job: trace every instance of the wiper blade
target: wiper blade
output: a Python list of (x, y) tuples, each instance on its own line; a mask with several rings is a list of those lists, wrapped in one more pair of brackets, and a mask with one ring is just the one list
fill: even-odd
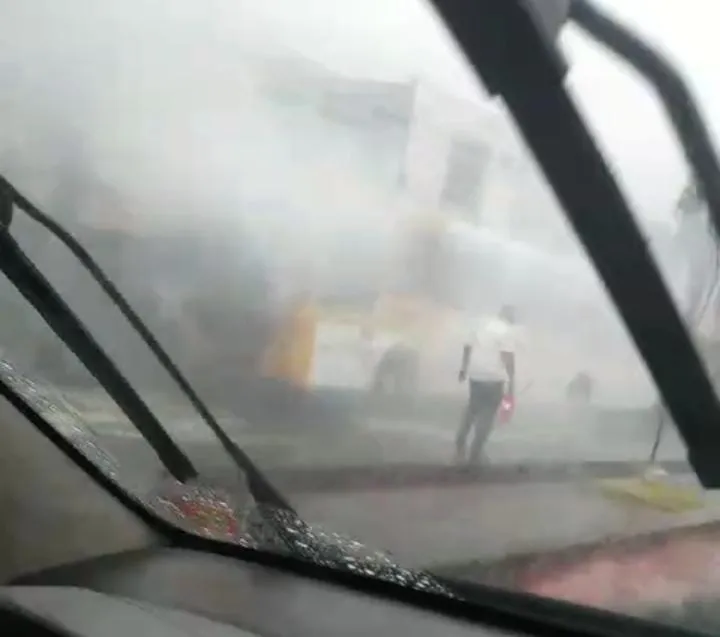
[[(8, 232), (13, 205), (50, 232), (76, 257), (136, 331), (169, 375), (176, 383), (236, 465), (245, 475), (251, 495), (260, 504), (294, 512), (293, 508), (218, 423), (212, 413), (136, 312), (87, 251), (62, 225), (45, 214), (23, 195), (4, 177), (0, 176), (3, 204), (10, 206), (2, 232), (3, 240), (12, 242), (14, 251), (21, 251)], [(128, 400), (126, 395), (128, 387), (135, 396), (131, 403), (142, 402), (126, 380), (54, 290), (55, 295), (62, 305), (61, 317), (67, 314), (71, 315), (83, 331), (80, 343), (74, 342), (74, 346), (66, 342), (87, 367), (87, 362), (80, 357), (76, 348), (83, 350), (90, 348), (93, 353), (87, 355), (94, 359), (99, 353), (104, 359), (104, 367), (109, 363), (115, 370), (116, 376), (110, 381), (116, 386), (120, 381), (124, 388), (123, 395), (119, 400)], [(175, 445), (146, 405), (140, 420), (147, 423), (147, 413), (161, 430), (169, 442)], [(35, 277), (43, 278), (29, 259), (22, 255), (27, 262), (23, 268), (32, 267)], [(141, 431), (159, 455), (157, 436), (149, 438)], [(197, 473), (193, 468), (189, 475), (185, 469), (179, 473), (186, 477), (196, 477)], [(18, 288), (39, 312), (38, 306), (26, 296), (22, 289)], [(18, 282), (22, 285), (27, 285), (31, 282), (23, 279)], [(176, 468), (170, 472), (179, 479)], [(43, 285), (53, 289), (44, 278)], [(134, 416), (139, 417), (136, 404)], [(126, 413), (135, 424), (133, 415)], [(118, 401), (118, 396), (111, 394), (112, 398)], [(0, 268), (5, 271), (2, 262)]]
[(690, 90), (680, 75), (663, 56), (618, 22), (600, 11), (586, 0), (573, 0), (570, 10), (570, 18), (597, 41), (604, 45), (648, 80), (656, 91), (675, 130), (687, 160), (693, 171), (703, 199), (707, 204), (715, 231), (720, 237), (720, 162), (711, 140), (710, 135)]
[[(565, 69), (556, 50), (522, 0), (494, 0), (477, 4), (463, 0), (433, 0), (436, 7), (477, 72), (493, 92), (502, 97), (562, 205), (565, 214), (586, 249), (637, 346), (687, 446), (691, 463), (705, 487), (720, 487), (720, 427), (708, 426), (720, 422), (720, 404), (687, 330), (618, 185), (563, 84)], [(708, 179), (720, 180), (697, 147), (689, 155), (693, 164), (704, 165), (698, 180), (704, 188)], [(663, 89), (677, 92), (678, 77)], [(702, 127), (691, 127), (691, 134), (703, 136)], [(585, 2), (570, 11), (579, 17)], [(637, 69), (646, 74), (648, 69), (641, 66)]]
[(73, 351), (80, 361), (105, 389), (109, 395), (134, 424), (153, 449), (167, 470), (179, 481), (185, 482), (196, 477), (198, 473), (188, 458), (169, 436), (152, 412), (93, 338), (79, 319), (21, 249), (9, 232), (9, 224), (12, 217), (13, 203), (9, 190), (3, 189), (0, 193), (0, 213), (2, 217), (0, 231), (0, 269), (12, 284), (43, 318), (54, 333)]

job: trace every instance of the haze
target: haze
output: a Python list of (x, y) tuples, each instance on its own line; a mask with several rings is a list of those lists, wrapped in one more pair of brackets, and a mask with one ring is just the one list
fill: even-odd
[[(95, 224), (179, 226), (178, 218), (197, 229), (196, 239), (215, 237), (202, 245), (205, 272), (213, 272), (214, 304), (240, 297), (231, 273), (255, 253), (270, 262), (267, 307), (278, 307), (305, 285), (303, 270), (311, 260), (318, 286), (341, 282), (346, 297), (369, 298), (368, 279), (377, 284), (392, 257), (391, 239), (394, 228), (388, 210), (394, 206), (380, 184), (359, 188), (349, 177), (377, 170), (393, 140), (381, 137), (370, 153), (357, 154), (347, 131), (312, 125), (262, 98), (263, 73), (294, 75), (301, 70), (326, 69), (347, 77), (404, 82), (415, 80), (481, 106), (488, 100), (430, 10), (416, 0), (307, 1), (191, 0), (76, 0), (60, 3), (53, 0), (0, 1), (5, 20), (0, 24), (1, 168), (37, 202), (72, 225), (91, 218)], [(641, 217), (670, 228), (673, 208), (688, 173), (656, 102), (642, 82), (570, 30), (561, 38), (572, 68), (568, 81)], [(606, 0), (604, 4), (665, 47), (687, 72), (711, 122), (720, 120), (720, 91), (714, 88), (710, 3), (655, 0)], [(126, 360), (125, 369), (137, 368), (116, 323), (89, 298), (90, 285), (63, 287), (111, 349)], [(558, 368), (555, 393), (568, 372), (601, 350), (617, 352), (610, 337), (599, 345), (584, 337), (585, 348)], [(525, 319), (556, 323), (574, 312), (566, 307), (537, 301)], [(138, 257), (124, 267), (125, 280), (151, 279), (155, 269)], [(179, 317), (178, 282), (163, 282), (167, 311)], [(56, 284), (63, 286), (65, 266), (45, 255)], [(558, 222), (558, 209), (543, 209), (548, 224)], [(618, 355), (608, 369), (624, 365), (627, 355)], [(58, 193), (74, 182), (72, 197)], [(632, 351), (619, 335), (617, 349)]]

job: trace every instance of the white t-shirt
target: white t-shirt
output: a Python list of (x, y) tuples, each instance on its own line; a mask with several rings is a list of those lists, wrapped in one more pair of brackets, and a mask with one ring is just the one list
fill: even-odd
[(506, 368), (502, 360), (502, 352), (516, 353), (518, 332), (515, 326), (498, 317), (483, 318), (479, 324), (470, 334), (466, 344), (472, 348), (468, 371), (469, 379), (480, 381), (501, 381), (505, 382), (509, 380)]

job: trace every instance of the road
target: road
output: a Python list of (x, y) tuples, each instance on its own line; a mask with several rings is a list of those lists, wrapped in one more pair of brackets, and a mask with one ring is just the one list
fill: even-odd
[[(720, 497), (704, 493), (702, 505), (680, 513), (608, 495), (597, 475), (637, 475), (651, 450), (656, 423), (645, 414), (621, 413), (590, 417), (557, 413), (552, 421), (546, 413), (520, 414), (517, 421), (497, 428), (488, 446), (489, 466), (476, 475), (458, 471), (451, 463), (456, 419), (418, 418), (412, 421), (394, 415), (366, 413), (349, 428), (258, 428), (227, 417), (220, 419), (232, 436), (287, 495), (306, 519), (394, 553), (403, 563), (415, 566), (440, 565), (493, 559), (534, 550), (545, 550), (720, 518)], [(161, 469), (139, 434), (118, 413), (109, 413), (105, 404), (90, 406), (85, 400), (84, 418), (125, 469), (153, 481)], [(196, 417), (167, 414), (160, 417), (207, 478), (224, 481), (233, 472), (229, 460)], [(671, 429), (666, 433), (659, 456), (684, 470), (684, 447)], [(692, 493), (701, 493), (685, 470), (680, 479)], [(575, 468), (563, 474), (561, 467)]]
[[(381, 463), (421, 463), (448, 464), (453, 456), (455, 431), (464, 405), (460, 402), (438, 400), (396, 405), (367, 405), (354, 396), (329, 395), (321, 397), (325, 411), (321, 417), (324, 422), (294, 423), (292, 412), (286, 424), (264, 423), (254, 426), (230, 414), (219, 414), (220, 422), (237, 442), (252, 451), (257, 462), (263, 467), (375, 465)], [(613, 461), (638, 462), (648, 459), (657, 430), (657, 417), (646, 409), (598, 409), (586, 412), (570, 411), (563, 405), (523, 405), (511, 423), (497, 427), (487, 445), (487, 454), (492, 463)], [(138, 432), (108, 400), (96, 394), (68, 393), (73, 405), (98, 435), (125, 438), (139, 437)], [(147, 400), (170, 433), (182, 444), (212, 444), (213, 436), (191, 409), (155, 399)], [(666, 427), (657, 457), (662, 460), (680, 461), (685, 459), (684, 447), (673, 427)]]

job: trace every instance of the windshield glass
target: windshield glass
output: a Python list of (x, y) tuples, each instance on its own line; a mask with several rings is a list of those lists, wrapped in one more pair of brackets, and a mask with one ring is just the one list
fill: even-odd
[[(278, 0), (254, 3), (243, 0), (136, 0), (83, 2), (5, 1), (0, 54), (1, 171), (20, 191), (77, 237), (136, 309), (224, 427), (305, 519), (392, 553), (404, 565), (642, 615), (657, 604), (683, 602), (708, 576), (704, 569), (666, 572), (668, 559), (644, 543), (642, 557), (663, 580), (682, 580), (688, 586), (626, 591), (617, 558), (595, 552), (603, 544), (716, 520), (720, 500), (700, 490), (686, 461), (685, 449), (633, 344), (504, 106), (481, 88), (432, 11), (418, 0), (306, 1), (297, 9)], [(626, 69), (569, 27), (560, 39), (571, 66), (567, 82), (628, 193), (651, 247), (709, 365), (714, 359), (716, 253), (706, 227), (702, 201), (691, 193), (688, 172), (653, 95)], [(200, 472), (200, 484), (230, 484), (235, 498), (248, 498), (223, 448), (131, 327), (78, 262), (46, 230), (18, 213), (11, 233), (83, 322)], [(118, 460), (114, 470), (125, 487), (145, 495), (167, 479), (166, 471), (130, 420), (4, 278), (0, 343), (5, 364), (43, 387)], [(668, 46), (689, 74), (712, 119), (711, 21), (673, 3), (605, 0), (604, 5)], [(711, 538), (695, 535), (687, 541), (707, 552)]]

